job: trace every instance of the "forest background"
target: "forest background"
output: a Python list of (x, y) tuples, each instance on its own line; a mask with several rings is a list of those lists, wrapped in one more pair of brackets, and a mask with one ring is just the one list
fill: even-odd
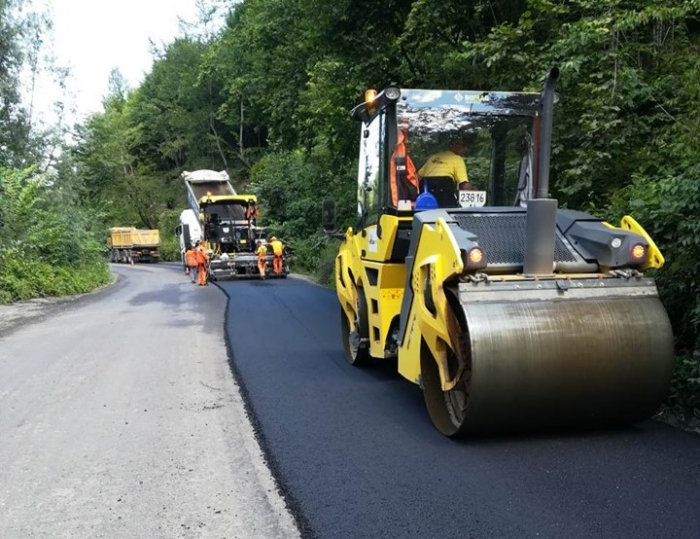
[[(27, 10), (29, 0), (0, 0), (0, 302), (86, 291), (110, 280), (103, 250), (108, 226), (160, 227), (165, 257), (178, 257), (173, 231), (186, 201), (180, 172), (205, 168), (228, 171), (237, 190), (259, 194), (265, 224), (293, 249), (294, 270), (313, 274), (326, 283), (337, 245), (320, 233), (322, 199), (336, 199), (341, 223), (353, 225), (359, 131), (347, 114), (366, 88), (381, 88), (391, 83), (406, 87), (538, 91), (550, 66), (560, 66), (559, 101), (555, 115), (552, 186), (561, 206), (586, 210), (615, 222), (626, 212), (635, 216), (658, 242), (668, 262), (656, 277), (674, 328), (678, 357), (669, 406), (700, 418), (700, 47), (700, 3), (694, 0), (274, 0), (200, 2), (200, 24), (185, 25), (179, 38), (154, 50), (154, 65), (138, 88), (128, 88), (118, 71), (112, 73), (103, 111), (77, 126), (64, 125), (59, 104), (57, 125), (37, 130), (30, 108), (21, 99), (18, 81), (22, 72), (36, 75), (42, 32), (51, 22)], [(208, 23), (220, 9), (226, 10), (224, 28), (212, 32)]]

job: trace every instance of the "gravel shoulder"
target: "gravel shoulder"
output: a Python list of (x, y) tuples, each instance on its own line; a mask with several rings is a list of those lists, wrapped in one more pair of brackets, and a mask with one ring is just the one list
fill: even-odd
[(15, 329), (30, 323), (41, 320), (48, 316), (58, 314), (92, 299), (97, 299), (119, 283), (119, 278), (117, 274), (113, 274), (112, 282), (90, 293), (60, 297), (40, 298), (8, 304), (0, 304), (0, 337), (5, 336)]

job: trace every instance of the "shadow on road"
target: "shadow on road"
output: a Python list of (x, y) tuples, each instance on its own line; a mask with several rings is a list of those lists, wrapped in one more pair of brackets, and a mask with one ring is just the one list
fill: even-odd
[(180, 289), (181, 285), (165, 285), (151, 291), (139, 293), (129, 300), (130, 305), (139, 306), (151, 303), (162, 303), (165, 305), (172, 306), (179, 305), (183, 303), (182, 295)]

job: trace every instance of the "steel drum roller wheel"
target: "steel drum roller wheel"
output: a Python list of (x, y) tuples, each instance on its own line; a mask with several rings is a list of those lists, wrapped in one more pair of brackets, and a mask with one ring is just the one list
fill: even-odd
[(340, 308), (342, 337), (345, 357), (349, 364), (356, 366), (360, 366), (371, 359), (367, 345), (360, 342), (363, 340), (367, 342), (369, 335), (369, 329), (367, 305), (365, 296), (362, 289), (358, 289), (358, 313), (355, 323), (356, 331), (351, 331), (349, 322), (345, 313), (341, 306)]
[(458, 351), (447, 358), (450, 375), (461, 380), (453, 391), (443, 393), (437, 364), (426, 344), (422, 345), (421, 362), (422, 382), (426, 404), (431, 418), (439, 431), (448, 436), (459, 436), (467, 433), (582, 427), (590, 428), (631, 423), (648, 418), (658, 407), (670, 382), (673, 360), (673, 338), (668, 317), (658, 297), (629, 297), (612, 290), (607, 296), (559, 301), (505, 300), (455, 303), (456, 295), (447, 293), (450, 309), (459, 326), (447, 328)]

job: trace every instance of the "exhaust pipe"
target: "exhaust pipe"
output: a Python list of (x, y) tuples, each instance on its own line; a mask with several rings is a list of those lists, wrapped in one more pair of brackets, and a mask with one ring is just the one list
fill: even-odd
[(539, 159), (538, 182), (535, 199), (529, 200), (527, 204), (527, 215), (525, 257), (523, 272), (527, 275), (535, 275), (552, 274), (554, 270), (554, 254), (556, 235), (556, 216), (558, 205), (557, 201), (549, 198), (549, 180), (553, 115), (554, 91), (559, 72), (558, 68), (554, 67), (550, 72), (545, 83), (540, 102), (540, 123)]
[(550, 72), (546, 80), (540, 102), (540, 117), (541, 115), (539, 150), (539, 160), (538, 183), (536, 194), (537, 199), (549, 198), (549, 181), (551, 150), (551, 145), (553, 118), (553, 112), (554, 94), (556, 82), (559, 75), (559, 69), (555, 66)]

